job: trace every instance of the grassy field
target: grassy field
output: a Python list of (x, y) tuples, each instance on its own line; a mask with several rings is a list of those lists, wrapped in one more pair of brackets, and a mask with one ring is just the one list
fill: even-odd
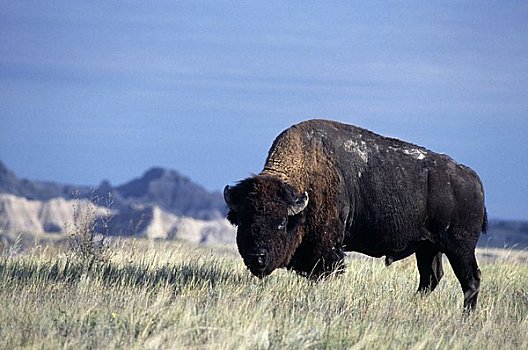
[(418, 275), (413, 257), (385, 268), (382, 259), (349, 258), (347, 273), (316, 283), (286, 271), (277, 271), (263, 280), (251, 277), (232, 248), (211, 249), (194, 247), (176, 242), (123, 241), (113, 247), (110, 259), (99, 261), (81, 260), (55, 249), (37, 247), (22, 254), (5, 254), (0, 259), (0, 347), (4, 349), (28, 348), (49, 349), (187, 349), (385, 349), (467, 349), (528, 348), (528, 254), (521, 252), (481, 251), (479, 257), (483, 278), (478, 308), (474, 314), (465, 317), (462, 312), (462, 291), (446, 261), (446, 275), (435, 292), (426, 297), (416, 294)]

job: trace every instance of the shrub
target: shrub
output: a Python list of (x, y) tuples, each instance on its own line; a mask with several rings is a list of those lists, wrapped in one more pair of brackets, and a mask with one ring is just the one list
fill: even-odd
[(93, 195), (90, 200), (86, 200), (76, 199), (73, 204), (74, 216), (74, 222), (65, 224), (66, 234), (68, 238), (68, 245), (72, 258), (77, 259), (83, 262), (108, 261), (112, 254), (110, 247), (109, 223), (112, 217), (111, 210), (111, 193), (109, 193), (104, 207), (100, 207), (101, 197)]

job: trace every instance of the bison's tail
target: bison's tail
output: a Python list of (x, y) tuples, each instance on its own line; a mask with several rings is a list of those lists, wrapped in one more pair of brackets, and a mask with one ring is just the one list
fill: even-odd
[(487, 233), (488, 227), (488, 217), (486, 208), (484, 208), (484, 215), (483, 220), (482, 227), (481, 229), (482, 233)]

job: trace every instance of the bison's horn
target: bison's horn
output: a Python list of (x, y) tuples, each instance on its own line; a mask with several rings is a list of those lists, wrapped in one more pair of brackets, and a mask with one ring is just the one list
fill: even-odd
[(307, 191), (306, 193), (305, 191), (295, 202), (296, 203), (288, 207), (288, 214), (289, 216), (293, 216), (298, 214), (305, 209), (307, 205), (309, 200)]
[(229, 208), (232, 208), (233, 204), (231, 196), (230, 189), (229, 185), (226, 185), (223, 191), (224, 199)]

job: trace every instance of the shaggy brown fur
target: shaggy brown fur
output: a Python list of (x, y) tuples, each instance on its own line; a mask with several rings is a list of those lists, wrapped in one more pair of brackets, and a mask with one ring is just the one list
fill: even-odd
[[(239, 250), (246, 264), (255, 275), (264, 276), (281, 267), (292, 269), (303, 275), (317, 277), (343, 268), (344, 250), (361, 252), (376, 257), (385, 256), (387, 264), (416, 253), (420, 276), (419, 291), (429, 291), (435, 288), (443, 274), (441, 254), (447, 254), (465, 294), (465, 307), (475, 308), (480, 282), (480, 273), (474, 255), (474, 250), (480, 231), (485, 228), (486, 218), (482, 185), (476, 174), (470, 169), (455, 162), (445, 155), (440, 155), (418, 146), (395, 139), (384, 137), (354, 126), (323, 120), (311, 120), (293, 126), (279, 135), (273, 143), (263, 170), (259, 175), (245, 179), (233, 187), (226, 186), (225, 197), (230, 209), (228, 219), (238, 227), (237, 240)], [(288, 216), (288, 208), (301, 201), (303, 192), (308, 194), (308, 204), (305, 209), (293, 216)]]

